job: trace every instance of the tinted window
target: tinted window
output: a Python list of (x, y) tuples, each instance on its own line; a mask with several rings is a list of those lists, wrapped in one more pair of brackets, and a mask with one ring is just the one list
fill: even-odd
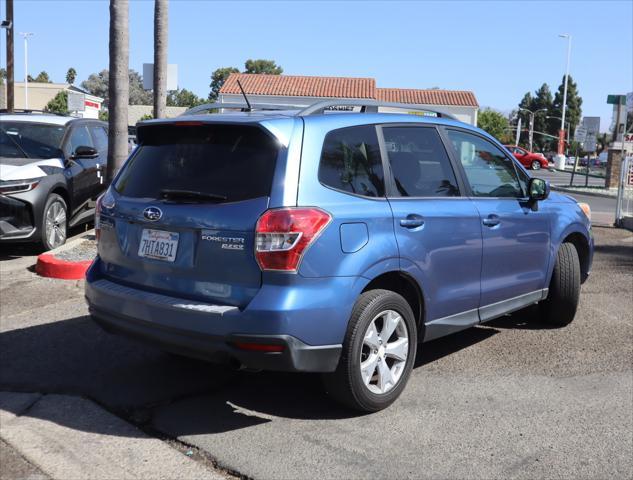
[(126, 196), (155, 199), (161, 198), (161, 190), (185, 190), (223, 196), (230, 202), (270, 195), (272, 181), (278, 149), (274, 140), (257, 127), (225, 125), (179, 126), (165, 125), (139, 128), (139, 145), (134, 154), (126, 163), (114, 186), (117, 191)]
[(318, 177), (320, 182), (333, 188), (364, 196), (375, 197), (384, 196), (384, 177), (375, 127), (370, 125), (335, 130), (327, 134), (325, 139), (320, 162)]
[(485, 139), (462, 131), (448, 130), (448, 134), (456, 153), (464, 168), (466, 176), (474, 196), (487, 197), (522, 197), (523, 193), (518, 180), (513, 161), (508, 157), (497, 147)]
[(73, 128), (67, 146), (66, 151), (68, 155), (72, 155), (76, 150), (78, 146), (83, 146), (94, 147), (93, 143), (87, 128), (85, 125)]
[(446, 152), (437, 131), (432, 128), (410, 127), (385, 127), (383, 133), (388, 157), (398, 193), (404, 197), (434, 197), (459, 196), (459, 191), (456, 179)]
[(108, 144), (108, 137), (105, 128), (98, 126), (91, 126), (90, 129), (94, 141), (94, 145), (98, 152), (103, 153), (107, 152)]
[(62, 139), (65, 131), (65, 127), (60, 125), (49, 125), (24, 122), (14, 122), (2, 120), (0, 124), (0, 146), (1, 150), (0, 155), (7, 157), (42, 158), (53, 158), (61, 156), (60, 148)]

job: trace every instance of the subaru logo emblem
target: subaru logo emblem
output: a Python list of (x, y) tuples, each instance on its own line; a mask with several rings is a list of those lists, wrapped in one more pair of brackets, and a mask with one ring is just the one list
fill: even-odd
[(155, 221), (159, 220), (162, 216), (162, 212), (159, 208), (155, 207), (147, 207), (143, 212), (143, 214), (144, 218), (150, 221)]

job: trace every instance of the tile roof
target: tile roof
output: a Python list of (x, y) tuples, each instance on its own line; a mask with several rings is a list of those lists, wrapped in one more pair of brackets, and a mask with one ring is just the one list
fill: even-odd
[(377, 100), (388, 102), (433, 105), (466, 106), (478, 107), (479, 105), (473, 92), (469, 91), (460, 91), (431, 89), (427, 90), (413, 89), (377, 88)]
[(383, 88), (377, 88), (374, 79), (370, 78), (336, 77), (302, 76), (231, 73), (220, 90), (220, 94), (241, 94), (237, 82), (238, 78), (247, 94), (256, 95), (321, 97), (329, 98), (374, 99), (389, 102), (429, 105), (460, 106), (479, 107), (478, 102), (473, 92), (469, 91), (439, 90)]
[(375, 94), (375, 80), (370, 78), (330, 77), (301, 76), (259, 74), (245, 74), (231, 73), (220, 90), (220, 94), (237, 94), (241, 93), (237, 82), (238, 78), (247, 94), (260, 95), (297, 96), (373, 99)]

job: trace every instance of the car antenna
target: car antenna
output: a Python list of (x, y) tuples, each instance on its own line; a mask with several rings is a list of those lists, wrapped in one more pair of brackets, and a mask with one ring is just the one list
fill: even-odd
[(252, 109), (251, 105), (243, 88), (239, 80), (237, 80), (237, 83), (245, 100), (248, 107), (247, 109), (241, 109), (244, 111), (252, 111)]

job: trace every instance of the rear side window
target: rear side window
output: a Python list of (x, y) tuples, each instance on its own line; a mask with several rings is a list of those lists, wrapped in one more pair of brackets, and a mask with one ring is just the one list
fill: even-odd
[(458, 185), (448, 156), (437, 131), (433, 128), (423, 127), (383, 127), (385, 146), (393, 175), (397, 192), (401, 197), (447, 197), (459, 195)]
[(337, 129), (326, 135), (320, 161), (318, 176), (320, 182), (328, 187), (359, 195), (371, 197), (384, 197), (384, 176), (378, 142), (375, 127), (371, 125)]
[(162, 198), (161, 190), (181, 190), (226, 197), (226, 201), (238, 201), (270, 195), (272, 181), (278, 150), (277, 142), (258, 127), (235, 125), (156, 125), (139, 128), (139, 146), (133, 155), (126, 163), (114, 186), (119, 193), (129, 197), (156, 199)]

